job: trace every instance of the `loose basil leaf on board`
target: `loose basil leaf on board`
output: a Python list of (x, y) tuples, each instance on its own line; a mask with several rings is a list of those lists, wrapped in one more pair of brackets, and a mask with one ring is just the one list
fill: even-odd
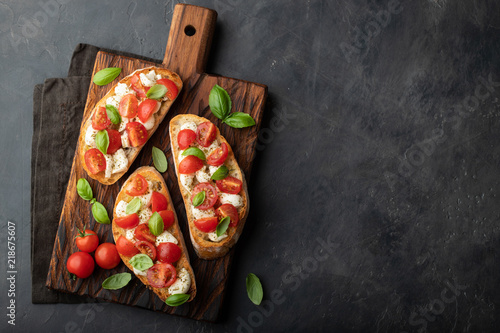
[(259, 306), (261, 302), (263, 297), (263, 292), (262, 285), (259, 278), (254, 274), (253, 273), (249, 273), (246, 278), (246, 286), (247, 292), (249, 299), (255, 304)]
[(164, 231), (164, 223), (161, 216), (157, 213), (159, 212), (154, 212), (151, 217), (148, 223), (149, 228), (153, 235), (158, 236)]
[(254, 119), (248, 114), (240, 112), (234, 112), (222, 121), (233, 128), (243, 128), (253, 126), (256, 124)]
[(101, 70), (95, 74), (93, 78), (93, 82), (97, 85), (102, 86), (107, 84), (111, 82), (120, 74), (122, 69), (121, 68), (113, 67), (109, 67), (111, 68), (106, 68)]
[(152, 260), (148, 255), (140, 253), (134, 256), (130, 259), (130, 264), (136, 269), (140, 271), (144, 271), (148, 269), (154, 265), (153, 261)]
[(216, 233), (217, 237), (219, 237), (225, 233), (230, 223), (230, 218), (231, 217), (227, 216), (220, 221), (216, 228)]
[(81, 198), (88, 201), (93, 199), (93, 194), (92, 189), (89, 183), (86, 179), (82, 178), (80, 178), (77, 182), (77, 191), (78, 193)]
[(96, 201), (92, 206), (91, 210), (94, 218), (98, 223), (105, 224), (109, 224), (110, 222), (108, 215), (108, 214), (105, 208), (101, 203)]
[(205, 191), (203, 190), (194, 196), (192, 203), (194, 207), (197, 207), (203, 203), (205, 199), (206, 195)]
[(200, 149), (196, 147), (190, 147), (183, 151), (182, 155), (185, 156), (192, 155), (197, 157), (202, 160), (206, 160), (206, 158), (204, 152)]
[(228, 169), (224, 164), (217, 169), (211, 177), (212, 180), (221, 180), (227, 177), (229, 173), (229, 171)]
[(95, 141), (96, 143), (97, 148), (105, 155), (107, 154), (107, 150), (109, 146), (109, 136), (106, 130), (100, 130), (96, 135)]
[(136, 213), (140, 210), (142, 201), (141, 202), (140, 198), (137, 197), (133, 199), (127, 204), (126, 209), (125, 211), (127, 215), (131, 214)]
[(108, 104), (105, 106), (106, 108), (107, 115), (111, 122), (116, 125), (121, 123), (121, 116), (118, 110), (112, 105)]
[(176, 294), (169, 296), (165, 301), (166, 304), (173, 307), (181, 305), (185, 303), (190, 297), (190, 295), (188, 294)]
[(130, 273), (119, 273), (106, 278), (102, 283), (102, 287), (105, 289), (112, 290), (116, 290), (125, 287), (130, 281), (132, 277)]
[(146, 94), (147, 96), (147, 98), (154, 99), (159, 99), (163, 98), (168, 90), (164, 85), (160, 84), (156, 84), (150, 88)]
[(226, 118), (229, 114), (232, 106), (232, 103), (229, 95), (226, 90), (219, 86), (220, 85), (215, 85), (211, 90), (209, 96), (209, 105), (212, 112), (216, 117), (222, 120)]
[(155, 167), (160, 173), (164, 173), (167, 169), (168, 167), (168, 163), (165, 155), (163, 151), (157, 147), (153, 146), (152, 151), (153, 162)]

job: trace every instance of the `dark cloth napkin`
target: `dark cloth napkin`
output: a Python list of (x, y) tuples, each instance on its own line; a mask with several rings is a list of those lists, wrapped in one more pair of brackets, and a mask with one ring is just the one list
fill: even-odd
[(33, 126), (31, 176), (31, 251), (32, 303), (74, 303), (93, 301), (89, 298), (49, 290), (45, 286), (51, 256), (72, 164), (92, 73), (96, 56), (100, 50), (120, 55), (161, 63), (162, 60), (158, 60), (96, 47), (91, 45), (79, 44), (74, 50), (67, 78), (54, 78), (45, 80), (44, 84), (34, 86), (33, 103)]

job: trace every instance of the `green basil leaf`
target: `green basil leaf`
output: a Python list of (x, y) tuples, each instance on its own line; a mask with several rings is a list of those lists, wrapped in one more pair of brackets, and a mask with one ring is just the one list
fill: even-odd
[(111, 68), (106, 68), (101, 70), (95, 74), (93, 78), (93, 82), (97, 85), (102, 86), (107, 84), (111, 82), (120, 74), (122, 69), (121, 68), (113, 67), (109, 67)]
[(215, 85), (211, 90), (209, 96), (209, 105), (212, 112), (216, 117), (222, 120), (226, 118), (229, 114), (232, 106), (232, 103), (229, 95), (226, 90), (219, 86), (220, 85)]
[(136, 269), (142, 271), (144, 271), (148, 269), (154, 265), (154, 264), (152, 260), (148, 255), (140, 253), (134, 256), (130, 259), (130, 264)]
[(220, 221), (216, 228), (216, 233), (217, 237), (219, 237), (225, 233), (230, 223), (230, 218), (231, 217), (227, 216)]
[(77, 191), (78, 193), (81, 198), (88, 201), (93, 199), (93, 194), (92, 189), (89, 183), (86, 179), (82, 178), (80, 178), (77, 182)]
[(127, 205), (126, 207), (126, 211), (125, 211), (127, 215), (131, 214), (136, 213), (140, 210), (142, 201), (137, 197), (136, 197), (130, 201)]
[(259, 278), (254, 274), (253, 273), (249, 273), (246, 278), (246, 286), (247, 292), (249, 299), (255, 304), (259, 306), (261, 302), (263, 297), (263, 292), (262, 285)]
[(98, 223), (105, 224), (110, 224), (110, 221), (106, 209), (101, 203), (96, 201), (92, 206), (91, 210), (94, 218)]
[(157, 147), (153, 146), (152, 151), (153, 162), (155, 167), (160, 173), (164, 173), (167, 169), (168, 167), (168, 163), (165, 155), (163, 151)]
[(235, 112), (233, 113), (223, 120), (223, 123), (225, 123), (230, 126), (234, 128), (241, 128), (253, 126), (256, 124), (254, 119), (248, 114), (240, 112)]
[(107, 150), (109, 146), (109, 138), (108, 134), (106, 130), (100, 130), (96, 135), (95, 141), (96, 143), (97, 148), (105, 155), (107, 154)]
[(106, 108), (107, 115), (111, 122), (116, 125), (121, 123), (121, 116), (118, 110), (112, 105), (108, 104), (105, 106)]
[(204, 152), (200, 149), (196, 147), (190, 147), (183, 151), (182, 155), (185, 156), (192, 155), (197, 157), (202, 160), (206, 160), (206, 158)]
[(181, 305), (185, 303), (190, 297), (190, 295), (188, 294), (176, 294), (169, 296), (165, 301), (166, 304), (173, 307)]
[(168, 90), (165, 85), (160, 84), (156, 84), (150, 88), (146, 94), (147, 96), (147, 98), (154, 99), (159, 99), (163, 98)]
[(96, 201), (95, 197), (94, 199), (93, 197), (90, 201), (91, 204), (93, 205)]
[(193, 206), (196, 207), (200, 205), (204, 202), (206, 196), (206, 192), (203, 190), (195, 195), (192, 201)]
[(102, 282), (102, 286), (104, 289), (113, 290), (119, 289), (125, 287), (130, 281), (132, 277), (130, 273), (119, 273), (111, 276), (107, 278)]
[(212, 180), (221, 180), (227, 177), (229, 173), (229, 171), (228, 169), (224, 164), (217, 169), (211, 177)]
[(148, 222), (148, 225), (151, 232), (156, 236), (160, 235), (164, 230), (164, 223), (161, 216), (157, 213), (159, 212), (154, 212)]

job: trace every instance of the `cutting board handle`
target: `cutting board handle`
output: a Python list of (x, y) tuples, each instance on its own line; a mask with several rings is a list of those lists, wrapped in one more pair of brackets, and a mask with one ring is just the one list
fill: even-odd
[(179, 74), (184, 81), (196, 74), (204, 73), (213, 36), (217, 17), (217, 12), (207, 8), (185, 4), (177, 4), (174, 9), (163, 65), (167, 68)]

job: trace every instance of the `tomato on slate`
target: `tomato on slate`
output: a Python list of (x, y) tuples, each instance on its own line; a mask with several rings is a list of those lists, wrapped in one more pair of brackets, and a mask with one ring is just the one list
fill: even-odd
[(104, 155), (96, 148), (92, 148), (88, 150), (85, 153), (84, 157), (85, 163), (91, 174), (96, 174), (106, 169), (106, 161)]
[(161, 84), (165, 86), (167, 89), (166, 95), (170, 100), (174, 100), (177, 96), (178, 92), (178, 89), (174, 82), (172, 80), (165, 78), (161, 79), (159, 79), (155, 82), (158, 84)]
[(242, 186), (242, 182), (238, 179), (234, 177), (230, 176), (227, 177), (221, 180), (216, 180), (216, 184), (218, 188), (221, 192), (232, 194), (238, 194), (241, 190)]
[(89, 253), (94, 251), (98, 246), (99, 242), (99, 239), (95, 232), (91, 230), (87, 229), (83, 230), (85, 231), (79, 230), (78, 231), (78, 235), (74, 238), (76, 239), (75, 241), (77, 246), (80, 250), (80, 251)]
[(166, 263), (157, 263), (147, 270), (147, 278), (150, 285), (155, 288), (163, 288), (168, 287), (174, 283), (177, 277), (175, 267), (170, 264)]
[(164, 224), (164, 228), (165, 230), (172, 226), (175, 220), (174, 212), (169, 210), (162, 210), (164, 211), (159, 211), (158, 213), (162, 218)]
[(80, 278), (86, 278), (90, 276), (93, 271), (95, 266), (94, 261), (92, 257), (89, 253), (85, 252), (76, 252), (71, 255), (68, 259), (66, 265), (69, 272), (75, 275)]
[(215, 125), (209, 121), (202, 123), (197, 127), (197, 137), (196, 139), (199, 144), (204, 147), (209, 147), (214, 140), (215, 140), (217, 133), (217, 131)]
[(117, 239), (116, 244), (116, 250), (121, 254), (125, 256), (133, 256), (139, 253), (139, 250), (135, 247), (133, 243), (123, 236), (121, 236)]
[(148, 139), (148, 132), (144, 126), (144, 125), (139, 122), (130, 122), (126, 124), (126, 130), (129, 137), (129, 140), (132, 147), (137, 147), (142, 145), (146, 143)]
[(148, 224), (144, 223), (145, 224), (141, 224), (135, 229), (134, 234), (135, 238), (139, 240), (147, 241), (151, 243), (155, 243), (156, 237), (156, 236), (152, 234), (148, 226)]
[(119, 112), (121, 116), (128, 118), (133, 118), (137, 115), (138, 107), (138, 101), (135, 95), (131, 94), (126, 94), (128, 95), (123, 96), (119, 104)]
[(154, 262), (156, 260), (157, 252), (154, 244), (151, 243), (147, 241), (138, 241), (134, 243), (135, 247), (142, 253), (148, 255), (153, 261)]
[(104, 107), (99, 107), (94, 114), (92, 120), (92, 126), (94, 130), (103, 130), (107, 128), (111, 123), (111, 122), (107, 115), (106, 108)]
[(138, 109), (138, 118), (144, 123), (155, 113), (159, 110), (161, 103), (155, 100), (151, 99), (147, 99), (145, 100), (139, 104)]
[(183, 129), (178, 133), (178, 137), (177, 137), (179, 148), (182, 150), (187, 149), (196, 139), (196, 134), (193, 130), (189, 129)]
[(202, 204), (196, 207), (197, 208), (201, 210), (206, 210), (213, 207), (217, 201), (218, 197), (218, 193), (216, 188), (208, 182), (203, 182), (205, 183), (200, 183), (194, 187), (193, 191), (192, 192), (191, 202), (192, 202), (195, 196), (199, 193), (203, 191), (205, 191), (205, 198)]
[(136, 92), (138, 97), (141, 98), (145, 98), (147, 97), (146, 94), (149, 89), (149, 87), (147, 87), (143, 86), (142, 81), (141, 83), (140, 77), (138, 73), (136, 73), (131, 79), (131, 88)]
[(162, 194), (158, 192), (154, 191), (152, 194), (151, 199), (151, 209), (153, 213), (156, 212), (160, 211), (165, 210), (168, 208), (168, 202), (165, 196)]
[(120, 134), (117, 130), (110, 129), (106, 129), (109, 139), (109, 145), (107, 150), (107, 154), (114, 154), (118, 149), (122, 147), (121, 135)]
[(216, 210), (216, 214), (221, 220), (227, 216), (231, 217), (230, 218), (230, 226), (235, 227), (236, 227), (238, 222), (239, 222), (239, 215), (237, 209), (231, 204), (223, 204)]
[(139, 196), (145, 194), (148, 190), (148, 185), (147, 181), (142, 175), (138, 174), (136, 174), (133, 179), (131, 179), (128, 183), (125, 188), (125, 193), (131, 196)]
[(187, 155), (179, 164), (179, 173), (182, 174), (188, 174), (193, 173), (201, 169), (204, 165), (202, 160), (197, 157), (193, 155)]
[(116, 247), (115, 244), (109, 243), (102, 243), (96, 250), (94, 256), (95, 256), (95, 260), (98, 266), (105, 269), (111, 269), (115, 267), (119, 264), (121, 260)]
[(210, 154), (207, 158), (207, 164), (214, 166), (219, 166), (223, 164), (226, 159), (228, 155), (228, 148), (226, 143), (222, 143), (221, 146), (216, 149), (210, 153)]
[(116, 225), (124, 229), (131, 229), (135, 227), (139, 224), (140, 220), (137, 213), (133, 213), (133, 214), (115, 218), (114, 221)]
[(170, 263), (174, 263), (179, 260), (182, 254), (182, 251), (179, 246), (174, 243), (168, 242), (163, 242), (165, 243), (160, 243), (157, 248), (158, 258), (159, 262)]
[(217, 217), (206, 217), (208, 218), (203, 218), (195, 220), (194, 219), (194, 223), (197, 229), (203, 232), (209, 233), (215, 231), (219, 221)]

